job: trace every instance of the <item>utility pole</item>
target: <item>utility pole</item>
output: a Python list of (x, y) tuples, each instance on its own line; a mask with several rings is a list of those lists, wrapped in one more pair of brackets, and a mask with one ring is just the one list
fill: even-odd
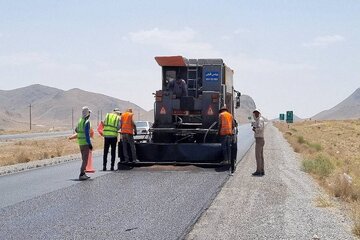
[(71, 113), (72, 119), (72, 130), (74, 133), (74, 110), (72, 107), (72, 115)]
[(100, 112), (98, 109), (97, 114), (97, 127), (99, 125), (100, 119)]
[(30, 132), (32, 128), (32, 122), (31, 109), (32, 107), (30, 103), (29, 108), (29, 114), (30, 122), (29, 120), (30, 124)]

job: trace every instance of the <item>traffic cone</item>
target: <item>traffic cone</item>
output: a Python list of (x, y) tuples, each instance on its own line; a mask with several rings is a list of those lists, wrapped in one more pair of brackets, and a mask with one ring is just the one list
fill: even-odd
[(85, 172), (90, 173), (95, 173), (95, 169), (93, 167), (93, 160), (92, 151), (90, 150), (89, 152), (87, 164), (85, 170)]

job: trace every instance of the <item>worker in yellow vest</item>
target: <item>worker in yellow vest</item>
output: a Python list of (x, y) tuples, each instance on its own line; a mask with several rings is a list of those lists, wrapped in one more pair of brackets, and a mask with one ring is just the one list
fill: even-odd
[(133, 116), (132, 109), (130, 108), (124, 113), (122, 113), (121, 118), (121, 134), (123, 151), (125, 162), (123, 163), (127, 163), (130, 162), (129, 159), (128, 149), (127, 144), (131, 145), (130, 146), (132, 157), (132, 161), (134, 162), (138, 161), (136, 159), (136, 152), (134, 140), (133, 135), (137, 134), (136, 126), (133, 120)]
[(104, 127), (103, 131), (104, 141), (103, 163), (103, 171), (107, 171), (107, 158), (109, 150), (110, 146), (111, 148), (111, 166), (110, 170), (114, 172), (114, 167), (116, 155), (116, 148), (118, 137), (118, 132), (120, 128), (120, 117), (121, 113), (119, 108), (115, 108), (112, 113), (107, 113), (105, 119), (103, 123)]
[(86, 106), (85, 105), (82, 109), (82, 117), (80, 118), (76, 128), (75, 131), (77, 134), (77, 138), (82, 158), (82, 164), (80, 170), (79, 180), (86, 180), (90, 178), (85, 174), (85, 170), (87, 163), (90, 151), (92, 151), (93, 147), (90, 138), (90, 128), (91, 128), (89, 119), (90, 117), (91, 110)]
[(231, 144), (232, 140), (233, 130), (235, 126), (234, 121), (234, 119), (232, 115), (224, 105), (219, 111), (219, 124), (218, 133), (220, 137), (223, 155), (225, 161), (230, 163), (230, 175), (234, 174), (235, 168), (235, 163), (234, 158), (231, 157)]

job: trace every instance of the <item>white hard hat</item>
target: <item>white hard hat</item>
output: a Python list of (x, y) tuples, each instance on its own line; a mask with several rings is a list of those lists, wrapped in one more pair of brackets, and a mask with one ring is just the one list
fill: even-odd
[(121, 112), (119, 108), (114, 108), (113, 111), (119, 114), (121, 113)]
[(84, 106), (82, 109), (82, 117), (84, 118), (90, 115), (91, 111), (92, 112), (89, 108), (90, 107)]
[(254, 110), (253, 113), (256, 112), (261, 113), (259, 109), (258, 108)]

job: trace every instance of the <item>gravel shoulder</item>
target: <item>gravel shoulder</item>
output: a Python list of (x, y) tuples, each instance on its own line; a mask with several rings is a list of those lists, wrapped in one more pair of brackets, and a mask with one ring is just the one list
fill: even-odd
[(356, 239), (351, 232), (351, 221), (336, 207), (321, 208), (316, 206), (316, 199), (325, 194), (313, 180), (310, 176), (300, 170), (300, 157), (292, 149), (276, 128), (269, 123), (265, 131), (265, 146), (264, 151), (266, 176), (262, 177), (252, 177), (251, 174), (255, 169), (254, 145), (237, 167), (236, 173), (224, 186), (210, 207), (201, 217), (185, 239), (317, 239)]

